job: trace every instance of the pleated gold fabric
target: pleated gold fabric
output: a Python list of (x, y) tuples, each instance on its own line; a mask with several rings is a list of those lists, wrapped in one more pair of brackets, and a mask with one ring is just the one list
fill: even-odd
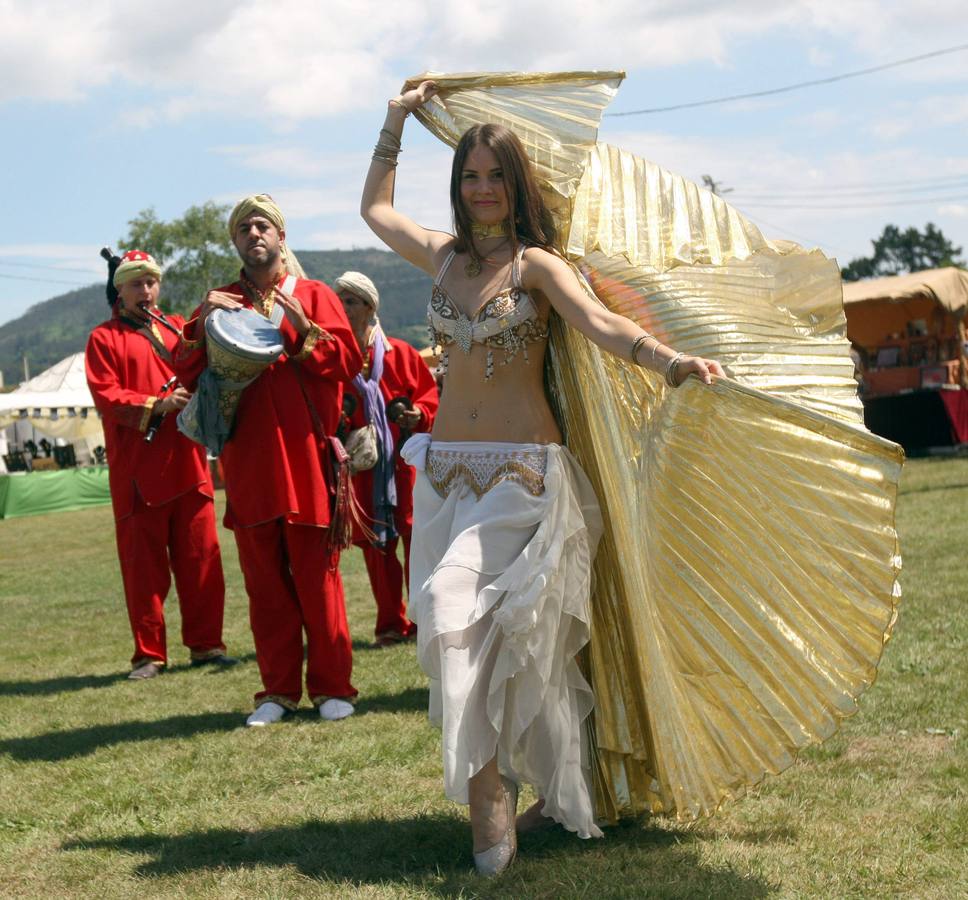
[(473, 123), (499, 121), (521, 134), (562, 222), (563, 247), (601, 301), (678, 349), (720, 360), (731, 377), (707, 388), (694, 380), (673, 391), (655, 374), (610, 356), (555, 319), (550, 353), (552, 387), (570, 448), (587, 472), (602, 504), (606, 528), (595, 565), (592, 634), (585, 662), (596, 694), (597, 802), (604, 818), (645, 810), (689, 819), (706, 814), (792, 763), (800, 749), (831, 735), (875, 677), (878, 662), (897, 615), (900, 561), (893, 514), (903, 455), (898, 447), (865, 431), (845, 334), (839, 271), (823, 254), (766, 238), (723, 200), (652, 163), (595, 142), (598, 118), (619, 84), (620, 73), (433, 76), (442, 90), (421, 120), (451, 145)]

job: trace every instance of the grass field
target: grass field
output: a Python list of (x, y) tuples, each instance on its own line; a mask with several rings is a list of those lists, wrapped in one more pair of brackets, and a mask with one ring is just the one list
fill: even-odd
[(484, 883), (472, 873), (465, 811), (442, 799), (438, 735), (425, 721), (426, 690), (411, 647), (369, 650), (374, 614), (358, 550), (346, 555), (344, 571), (355, 648), (354, 680), (362, 695), (356, 715), (341, 723), (322, 723), (308, 707), (276, 728), (241, 728), (258, 683), (234, 541), (222, 533), (229, 596), (226, 614), (226, 642), (245, 663), (223, 673), (189, 669), (178, 639), (177, 605), (169, 600), (170, 672), (142, 684), (125, 680), (131, 642), (122, 602), (110, 508), (0, 522), (0, 897), (188, 898), (395, 897), (706, 897), (942, 898), (968, 896), (965, 727), (968, 714), (968, 459), (911, 461), (905, 469), (898, 514), (904, 561), (904, 598), (896, 635), (886, 650), (878, 681), (840, 733), (744, 800), (693, 828), (648, 818), (628, 821), (587, 843), (558, 831), (522, 838), (519, 859), (502, 878)]

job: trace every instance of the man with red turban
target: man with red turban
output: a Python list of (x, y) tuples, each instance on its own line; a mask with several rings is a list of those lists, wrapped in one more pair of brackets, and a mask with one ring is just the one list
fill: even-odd
[(306, 279), (292, 251), (285, 245), (286, 227), (280, 208), (265, 193), (240, 200), (229, 218), (229, 233), (243, 263), (239, 281), (209, 293), (185, 328), (176, 364), (184, 384), (194, 386), (205, 366), (206, 319), (213, 310), (253, 309), (277, 323), (286, 351), (242, 391), (230, 435), (221, 453), (227, 497), (225, 524), (234, 531), (249, 601), (250, 619), (263, 687), (255, 696), (256, 709), (246, 721), (251, 727), (272, 724), (297, 707), (301, 698), (305, 632), (307, 693), (323, 719), (338, 720), (353, 713), (352, 656), (341, 578), (338, 569), (339, 541), (331, 515), (331, 497), (338, 488), (333, 474), (328, 435), (336, 435), (344, 382), (359, 372), (363, 361), (337, 296), (322, 283)]
[[(385, 335), (379, 323), (380, 294), (371, 279), (362, 273), (349, 271), (338, 278), (334, 284), (364, 357), (363, 371), (347, 386), (348, 396), (354, 398), (348, 424), (351, 430), (371, 424), (375, 427), (378, 453), (374, 467), (354, 474), (353, 482), (357, 500), (368, 516), (373, 536), (364, 536), (357, 528), (353, 540), (362, 550), (377, 608), (375, 647), (387, 647), (412, 637), (416, 629), (406, 616), (403, 594), (404, 577), (409, 581), (409, 552), (412, 529), (413, 495), (416, 471), (399, 456), (399, 445), (411, 432), (430, 432), (439, 401), (435, 379), (417, 350), (405, 342)], [(404, 567), (398, 561), (397, 546), (403, 539)]]
[(174, 414), (188, 402), (189, 393), (175, 381), (171, 360), (184, 319), (175, 315), (165, 318), (157, 307), (162, 271), (151, 256), (135, 249), (112, 261), (107, 290), (113, 316), (92, 331), (86, 347), (86, 376), (96, 407), (102, 414), (119, 558), (127, 606), (135, 646), (129, 678), (138, 680), (156, 677), (168, 662), (163, 604), (174, 576), (182, 620), (182, 641), (190, 650), (192, 666), (233, 664), (222, 642), (224, 583), (214, 515), (213, 486), (204, 450), (178, 432)]

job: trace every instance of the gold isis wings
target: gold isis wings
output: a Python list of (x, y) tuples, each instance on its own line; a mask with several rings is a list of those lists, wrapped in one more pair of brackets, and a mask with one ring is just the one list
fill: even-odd
[(821, 252), (770, 239), (722, 199), (653, 163), (596, 141), (600, 117), (624, 77), (620, 72), (422, 75), (436, 80), (440, 92), (415, 115), (451, 147), (470, 125), (496, 121), (521, 137), (558, 219), (563, 250), (601, 302), (679, 350), (720, 360), (729, 376), (706, 388), (695, 379), (671, 391), (660, 376), (611, 356), (556, 320), (551, 345), (552, 386), (570, 448), (586, 470), (601, 501), (606, 528), (595, 564), (592, 635), (585, 662), (597, 697), (593, 731), (598, 809), (605, 818), (645, 810), (689, 819), (704, 815), (794, 762), (799, 749), (829, 737), (871, 683), (897, 613), (900, 561), (893, 513), (903, 456), (898, 447), (865, 431), (846, 335), (839, 268)]

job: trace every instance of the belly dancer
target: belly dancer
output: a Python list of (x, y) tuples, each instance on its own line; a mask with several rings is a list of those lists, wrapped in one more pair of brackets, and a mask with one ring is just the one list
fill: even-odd
[(474, 126), (463, 135), (454, 154), (450, 191), (455, 234), (424, 229), (393, 207), (394, 174), (405, 117), (435, 94), (435, 84), (429, 80), (391, 100), (363, 192), (362, 215), (378, 237), (405, 259), (435, 278), (428, 313), (434, 343), (441, 348), (445, 387), (432, 435), (414, 435), (403, 452), (416, 469), (409, 614), (418, 627), (418, 657), (430, 680), (430, 716), (442, 728), (445, 792), (453, 801), (469, 804), (475, 865), (484, 876), (507, 869), (516, 853), (516, 804), (519, 784), (531, 783), (541, 799), (517, 821), (525, 828), (547, 816), (582, 837), (599, 836), (590, 787), (589, 753), (582, 724), (593, 707), (593, 696), (574, 659), (588, 640), (591, 565), (602, 523), (589, 481), (565, 446), (544, 390), (543, 368), (552, 311), (607, 351), (663, 373), (672, 387), (693, 373), (705, 383), (724, 373), (717, 362), (676, 352), (622, 316), (609, 312), (589, 294), (556, 249), (555, 228), (519, 139), (499, 125)]

